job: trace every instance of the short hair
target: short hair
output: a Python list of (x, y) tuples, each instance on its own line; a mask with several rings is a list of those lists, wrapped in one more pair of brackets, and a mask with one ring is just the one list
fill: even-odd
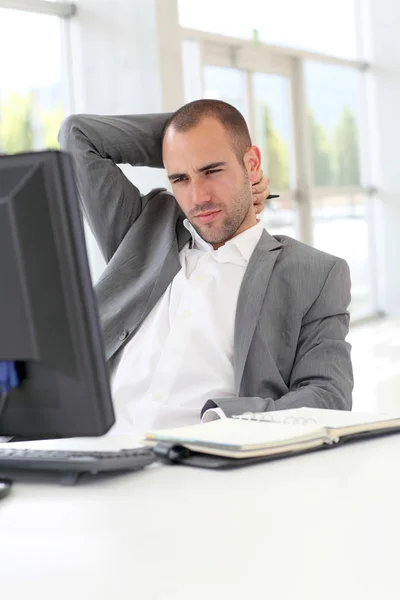
[(244, 164), (243, 158), (245, 153), (252, 145), (250, 134), (247, 124), (243, 116), (236, 108), (229, 104), (220, 100), (210, 99), (199, 99), (191, 102), (183, 106), (170, 116), (165, 126), (163, 134), (163, 140), (168, 128), (173, 127), (176, 132), (186, 132), (196, 126), (206, 117), (210, 117), (214, 118), (221, 123), (231, 138), (233, 150), (234, 150), (240, 163)]

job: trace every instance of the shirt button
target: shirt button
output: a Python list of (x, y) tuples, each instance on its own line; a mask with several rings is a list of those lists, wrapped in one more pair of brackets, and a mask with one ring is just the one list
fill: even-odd
[(161, 400), (161, 395), (158, 393), (154, 393), (152, 397), (154, 401), (157, 401)]
[(119, 336), (119, 340), (121, 341), (125, 340), (128, 336), (128, 331), (125, 329), (124, 329), (120, 332)]
[(171, 351), (171, 355), (175, 356), (178, 355), (178, 351), (179, 352), (177, 348), (172, 348)]
[(190, 318), (192, 316), (192, 312), (189, 310), (185, 310), (183, 314), (184, 317), (186, 318)]
[(204, 276), (202, 275), (197, 275), (196, 280), (199, 281), (199, 282), (204, 280)]

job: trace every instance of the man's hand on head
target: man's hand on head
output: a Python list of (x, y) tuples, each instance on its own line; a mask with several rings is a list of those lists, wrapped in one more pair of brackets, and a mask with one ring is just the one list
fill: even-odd
[(265, 203), (269, 194), (269, 186), (270, 180), (264, 175), (262, 170), (260, 168), (260, 176), (257, 180), (257, 182), (252, 185), (253, 202), (256, 214), (259, 214), (264, 208)]

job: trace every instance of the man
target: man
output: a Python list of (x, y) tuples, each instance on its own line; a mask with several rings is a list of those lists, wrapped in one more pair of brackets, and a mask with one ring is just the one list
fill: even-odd
[[(265, 411), (305, 406), (336, 409), (351, 409), (352, 375), (349, 344), (345, 341), (349, 325), (350, 279), (346, 262), (284, 236), (271, 237), (256, 218), (251, 188), (260, 178), (261, 151), (251, 143), (248, 128), (241, 114), (234, 107), (216, 100), (198, 100), (183, 107), (172, 115), (145, 115), (129, 117), (72, 116), (63, 123), (60, 135), (61, 146), (74, 155), (78, 186), (86, 216), (108, 264), (96, 287), (108, 361), (112, 361), (112, 390), (119, 429), (145, 429), (195, 423), (203, 416), (229, 416), (249, 411)], [(165, 166), (175, 197), (163, 188), (142, 196), (116, 165), (122, 163), (155, 167)]]

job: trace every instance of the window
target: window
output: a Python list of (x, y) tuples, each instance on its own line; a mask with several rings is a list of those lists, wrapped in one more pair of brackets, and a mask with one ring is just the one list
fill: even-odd
[(283, 76), (275, 74), (257, 72), (253, 74), (253, 89), (255, 121), (255, 141), (262, 151), (263, 163), (263, 168), (270, 178), (275, 188), (280, 189), (289, 189), (290, 177), (291, 116), (289, 81)]
[(178, 0), (180, 26), (240, 38), (251, 39), (265, 43), (302, 49), (347, 58), (357, 58), (356, 21), (356, 10), (358, 6), (358, 0), (282, 0), (247, 0), (245, 5), (227, 0)]
[(314, 62), (305, 62), (305, 79), (312, 143), (314, 185), (322, 187), (331, 186), (358, 186), (360, 182), (359, 125), (361, 98), (361, 80), (362, 74), (357, 70), (351, 68)]
[(60, 19), (55, 16), (36, 14), (8, 9), (0, 9), (0, 56), (8, 58), (0, 60), (0, 153), (12, 153), (58, 147), (57, 136), (63, 113), (61, 74), (61, 50)]
[(203, 97), (221, 100), (226, 102), (234, 106), (246, 117), (245, 102), (245, 93), (243, 72), (237, 69), (209, 65), (205, 65), (203, 74), (204, 80), (204, 90)]
[(331, 254), (345, 258), (349, 264), (352, 278), (352, 303), (350, 308), (353, 315), (361, 316), (370, 312), (372, 305), (372, 278), (369, 242), (368, 198), (361, 185), (360, 163), (361, 88), (363, 73), (350, 67), (310, 62), (305, 62), (305, 83), (310, 133), (313, 171), (312, 211), (314, 246)]
[(260, 217), (271, 235), (280, 234), (297, 237), (297, 220), (292, 196), (289, 190), (296, 187), (293, 159), (292, 115), (290, 83), (288, 78), (280, 74), (261, 72), (253, 72), (252, 77), (252, 89), (254, 124), (254, 141), (260, 148), (262, 156), (262, 164), (263, 170), (271, 180), (272, 193), (279, 193), (280, 197), (267, 204)]

